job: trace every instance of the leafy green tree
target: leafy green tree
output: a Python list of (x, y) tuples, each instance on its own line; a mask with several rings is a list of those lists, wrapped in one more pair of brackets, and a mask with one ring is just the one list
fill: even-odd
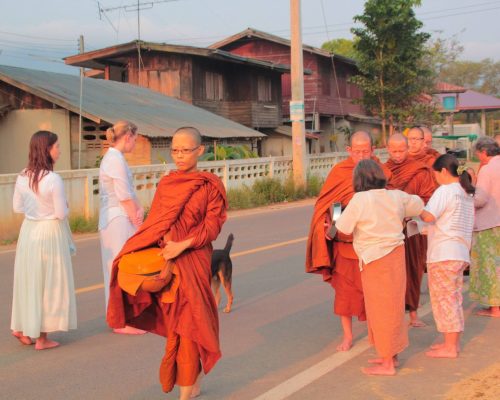
[(382, 119), (382, 144), (386, 143), (388, 125), (391, 133), (406, 111), (413, 108), (421, 99), (421, 95), (433, 86), (431, 69), (421, 61), (426, 53), (426, 43), (431, 35), (421, 31), (423, 24), (415, 16), (414, 7), (420, 5), (421, 0), (367, 0), (364, 9), (364, 14), (353, 17), (355, 21), (361, 23), (362, 27), (352, 29), (355, 43), (354, 47), (358, 55), (357, 58), (360, 75), (355, 76), (350, 79), (361, 88), (364, 94), (361, 102), (365, 108)]
[(220, 145), (216, 146), (215, 155), (214, 152), (214, 148), (211, 144), (210, 146), (208, 146), (205, 154), (201, 158), (202, 161), (224, 160), (256, 158), (258, 155), (247, 147), (243, 145), (232, 146)]
[(334, 39), (323, 43), (321, 48), (333, 54), (340, 55), (356, 60), (357, 56), (356, 51), (354, 47), (354, 40), (342, 38), (337, 38), (339, 39)]
[(500, 97), (500, 61), (495, 62), (488, 58), (478, 62), (470, 61), (456, 61), (446, 66), (440, 71), (439, 78), (442, 81), (454, 84), (495, 96)]

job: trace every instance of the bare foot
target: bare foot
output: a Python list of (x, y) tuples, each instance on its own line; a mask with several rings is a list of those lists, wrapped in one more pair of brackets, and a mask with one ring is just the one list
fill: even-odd
[[(368, 363), (373, 364), (383, 364), (384, 360), (383, 358), (377, 358), (373, 359), (369, 359), (368, 362)], [(395, 358), (394, 356), (393, 361), (394, 367), (398, 367), (399, 365), (399, 361), (396, 356)]]
[(21, 332), (17, 331), (13, 331), (12, 334), (15, 338), (19, 340), (19, 342), (23, 344), (24, 345), (30, 345), (34, 344), (34, 343), (30, 337), (28, 336), (23, 335)]
[(396, 374), (396, 372), (394, 366), (389, 366), (379, 365), (381, 364), (370, 367), (362, 368), (362, 371), (364, 374), (371, 375), (392, 376)]
[(345, 338), (345, 336), (343, 340), (336, 348), (337, 351), (349, 351), (352, 347), (352, 338)]
[(499, 308), (486, 308), (488, 309), (484, 309), (478, 310), (474, 315), (483, 316), (495, 318), (500, 318), (500, 312)]
[(455, 349), (451, 349), (447, 347), (443, 346), (441, 347), (436, 349), (432, 349), (426, 352), (425, 355), (432, 358), (456, 358), (458, 357), (458, 353)]
[(191, 398), (195, 398), (199, 396), (201, 392), (201, 382), (203, 378), (203, 372), (200, 372), (195, 383), (192, 388), (191, 397)]
[(226, 306), (223, 311), (225, 313), (230, 313), (231, 311), (232, 305), (232, 301), (229, 302), (229, 300)]
[[(432, 350), (436, 350), (441, 349), (445, 347), (445, 343), (437, 343), (435, 344), (434, 344), (429, 347), (431, 351)], [(460, 353), (461, 349), (460, 345), (457, 345), (456, 348), (457, 353)]]
[(419, 319), (414, 319), (416, 320), (412, 320), (409, 322), (409, 326), (412, 327), (419, 328), (428, 326), (426, 324), (426, 323)]
[(57, 347), (60, 345), (59, 343), (46, 338), (44, 339), (37, 339), (35, 345), (35, 349), (38, 350), (43, 350)]
[(142, 335), (147, 333), (148, 332), (137, 328), (136, 328), (129, 326), (127, 326), (123, 328), (114, 329), (113, 332), (119, 334), (139, 335)]

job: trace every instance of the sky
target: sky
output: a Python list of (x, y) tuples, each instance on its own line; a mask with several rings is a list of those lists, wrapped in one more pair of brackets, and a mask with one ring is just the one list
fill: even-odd
[[(64, 64), (61, 58), (78, 53), (78, 36), (84, 35), (85, 51), (92, 50), (138, 39), (137, 12), (124, 7), (133, 4), (138, 4), (136, 0), (25, 0), (0, 0), (0, 65), (6, 65), (77, 74), (79, 69)], [(289, 0), (139, 0), (142, 4), (140, 14), (140, 35), (142, 40), (198, 46), (203, 47), (250, 27), (289, 38)], [(478, 61), (487, 57), (500, 62), (500, 0), (422, 0), (422, 6), (416, 9), (417, 16), (424, 24), (423, 30), (444, 38), (455, 36), (465, 48), (460, 59)], [(351, 38), (350, 28), (354, 26), (353, 17), (363, 12), (364, 0), (302, 0), (302, 21), (303, 43), (319, 47), (327, 40), (337, 38)]]

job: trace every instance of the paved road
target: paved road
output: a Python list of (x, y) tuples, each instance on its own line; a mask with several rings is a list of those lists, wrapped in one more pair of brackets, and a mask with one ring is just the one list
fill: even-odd
[[(427, 360), (422, 351), (437, 337), (428, 305), (423, 306), (424, 319), (430, 326), (410, 331), (411, 346), (402, 354), (402, 364), (398, 376), (389, 378), (366, 377), (359, 373), (367, 358), (373, 354), (366, 341), (366, 327), (364, 323), (355, 323), (356, 345), (349, 353), (335, 353), (335, 347), (342, 337), (338, 320), (332, 316), (332, 290), (317, 277), (304, 274), (305, 239), (312, 211), (311, 202), (306, 202), (297, 207), (273, 208), (267, 211), (232, 214), (215, 246), (222, 247), (230, 231), (236, 236), (233, 250), (235, 302), (232, 314), (220, 314), (223, 358), (204, 382), (202, 399), (232, 399), (236, 400), (267, 399), (446, 399), (446, 393), (462, 384), (473, 374), (480, 373), (474, 384), (484, 375), (496, 370), (500, 356), (497, 332), (500, 328), (500, 321), (471, 316), (472, 304), (466, 302), (466, 330), (461, 357), (457, 360)], [(135, 337), (111, 334), (104, 321), (104, 299), (98, 242), (95, 236), (77, 239), (78, 253), (74, 260), (79, 326), (77, 331), (53, 334), (62, 344), (61, 348), (37, 353), (32, 347), (22, 346), (10, 336), (9, 325), (10, 321), (13, 251), (0, 250), (0, 399), (175, 399), (177, 394), (163, 395), (158, 382), (158, 366), (163, 353), (164, 339), (151, 334)], [(478, 398), (488, 398), (491, 388)], [(424, 293), (422, 301), (426, 303), (429, 297)]]

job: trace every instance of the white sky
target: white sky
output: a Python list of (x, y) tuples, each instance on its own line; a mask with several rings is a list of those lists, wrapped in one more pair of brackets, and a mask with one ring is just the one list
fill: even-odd
[[(86, 51), (129, 41), (137, 38), (137, 13), (120, 10), (109, 10), (99, 19), (97, 0), (0, 0), (0, 64), (72, 73), (78, 73), (77, 68), (65, 66), (61, 61), (62, 57), (77, 53), (77, 39), (80, 34), (84, 34)], [(165, 0), (141, 12), (141, 40), (167, 42), (198, 46), (204, 46), (245, 29), (251, 27), (289, 38), (289, 0)], [(445, 37), (456, 35), (465, 48), (462, 59), (479, 60), (489, 57), (500, 61), (500, 0), (422, 0), (423, 6), (417, 9), (417, 15), (424, 23), (424, 30)], [(302, 22), (304, 43), (320, 47), (323, 42), (329, 39), (351, 36), (349, 29), (353, 26), (352, 17), (363, 12), (364, 0), (302, 0)], [(107, 9), (136, 3), (136, 0), (101, 0), (101, 8)], [(139, 0), (144, 3), (158, 0)]]

